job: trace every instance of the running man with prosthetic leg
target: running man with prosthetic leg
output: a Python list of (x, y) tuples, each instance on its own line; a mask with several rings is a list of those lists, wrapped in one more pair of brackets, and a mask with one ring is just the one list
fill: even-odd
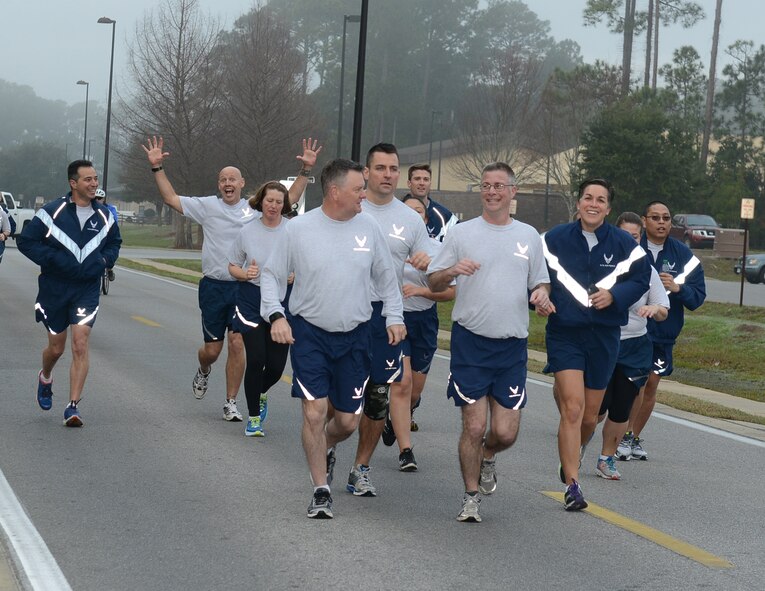
[[(368, 152), (364, 174), (367, 181), (366, 199), (362, 203), (362, 210), (377, 221), (383, 232), (393, 259), (397, 288), (401, 295), (404, 265), (407, 261), (417, 270), (426, 270), (429, 263), (429, 238), (423, 221), (419, 215), (396, 198), (394, 192), (400, 175), (398, 152), (393, 144), (381, 143), (372, 146)], [(383, 304), (379, 292), (374, 288), (372, 295), (373, 312), (371, 321), (372, 341), (372, 366), (370, 380), (366, 387), (364, 410), (359, 426), (359, 439), (355, 460), (348, 477), (347, 490), (357, 496), (376, 496), (376, 490), (369, 479), (371, 458), (382, 434), (388, 412), (390, 385), (401, 380), (402, 349), (400, 342), (392, 343), (386, 330), (386, 323), (382, 313)], [(400, 404), (401, 412), (411, 415), (409, 400), (396, 399), (396, 404)], [(412, 449), (407, 449), (405, 453), (413, 459)]]

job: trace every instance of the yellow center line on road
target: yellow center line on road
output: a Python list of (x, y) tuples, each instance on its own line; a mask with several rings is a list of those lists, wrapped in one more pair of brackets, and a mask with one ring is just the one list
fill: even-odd
[(292, 385), (292, 377), (285, 374), (281, 377), (281, 381), (282, 381), (288, 384), (288, 385)]
[(131, 316), (132, 319), (147, 326), (154, 327), (161, 327), (162, 325), (156, 322), (141, 316)]
[[(708, 567), (713, 568), (734, 568), (733, 564), (722, 558), (651, 527), (590, 502), (588, 508), (583, 511), (626, 530)], [(559, 502), (564, 503), (564, 492), (540, 491), (545, 495)]]

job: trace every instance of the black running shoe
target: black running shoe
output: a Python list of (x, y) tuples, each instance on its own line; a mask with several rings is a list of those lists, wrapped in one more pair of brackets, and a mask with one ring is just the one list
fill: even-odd
[(389, 447), (395, 443), (396, 439), (396, 435), (391, 421), (389, 415), (386, 419), (382, 434), (382, 439), (384, 444)]
[(419, 470), (413, 453), (411, 448), (406, 448), (400, 453), (399, 458), (399, 467), (400, 471), (405, 472), (413, 472)]

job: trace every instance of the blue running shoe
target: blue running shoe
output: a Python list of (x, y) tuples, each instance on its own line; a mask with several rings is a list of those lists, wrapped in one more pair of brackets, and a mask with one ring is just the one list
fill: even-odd
[(266, 394), (262, 394), (260, 400), (260, 421), (261, 423), (265, 422), (268, 412), (268, 400)]
[(575, 479), (566, 489), (564, 496), (565, 510), (568, 511), (577, 511), (582, 510), (588, 507), (588, 504), (585, 500), (578, 482)]
[(42, 369), (38, 374), (38, 381), (37, 400), (39, 405), (42, 410), (50, 410), (52, 406), (52, 380), (47, 384), (42, 381)]
[(68, 427), (81, 427), (83, 423), (77, 406), (72, 406), (71, 404), (65, 408), (64, 415), (64, 425)]
[(261, 426), (261, 417), (254, 417), (250, 416), (248, 420), (245, 430), (245, 436), (250, 437), (264, 437), (265, 434)]

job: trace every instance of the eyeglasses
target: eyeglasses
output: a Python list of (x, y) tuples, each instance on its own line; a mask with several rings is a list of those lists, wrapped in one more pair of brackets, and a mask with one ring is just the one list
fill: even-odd
[(646, 216), (646, 218), (651, 220), (654, 222), (664, 221), (666, 222), (671, 221), (671, 217), (668, 215), (649, 215), (651, 216)]
[(481, 192), (487, 192), (493, 187), (497, 192), (501, 191), (507, 187), (515, 186), (514, 184), (494, 183), (495, 184), (485, 183), (481, 183), (480, 188)]

